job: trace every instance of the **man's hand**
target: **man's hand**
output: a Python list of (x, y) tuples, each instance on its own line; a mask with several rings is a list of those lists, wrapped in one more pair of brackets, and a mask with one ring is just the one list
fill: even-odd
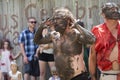
[(60, 33), (55, 31), (53, 31), (50, 33), (53, 40), (54, 38), (55, 40), (60, 39)]
[(24, 63), (28, 63), (28, 59), (27, 56), (23, 56), (24, 58)]

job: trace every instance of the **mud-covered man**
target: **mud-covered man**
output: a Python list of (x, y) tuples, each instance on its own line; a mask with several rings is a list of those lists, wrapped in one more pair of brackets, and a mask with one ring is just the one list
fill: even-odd
[[(37, 32), (35, 36), (34, 41), (37, 44), (43, 44), (53, 42), (54, 53), (56, 68), (57, 66), (57, 70), (61, 79), (62, 80), (87, 80), (87, 75), (84, 62), (83, 59), (83, 52), (82, 45), (85, 44), (91, 44), (95, 42), (95, 38), (92, 33), (87, 30), (83, 28), (79, 25), (76, 22), (76, 20), (71, 12), (67, 9), (63, 8), (60, 8), (55, 10), (52, 17), (47, 20), (44, 24), (41, 24), (41, 25)], [(43, 37), (42, 36), (42, 32), (44, 28), (48, 28), (49, 32), (49, 34)]]

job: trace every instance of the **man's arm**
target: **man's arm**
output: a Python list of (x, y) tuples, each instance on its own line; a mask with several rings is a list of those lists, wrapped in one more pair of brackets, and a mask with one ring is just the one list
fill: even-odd
[(20, 43), (20, 46), (21, 50), (24, 60), (25, 63), (28, 63), (28, 59), (25, 52), (24, 45), (23, 43)]
[(96, 55), (95, 46), (93, 44), (90, 48), (90, 52), (89, 55), (90, 53), (89, 58), (89, 71), (91, 75), (91, 80), (96, 80), (96, 64), (97, 60)]
[(35, 32), (34, 43), (35, 43), (39, 45), (40, 44), (45, 44), (53, 42), (52, 41), (49, 35), (44, 37), (43, 37), (42, 33), (44, 28), (46, 28), (44, 24), (41, 24), (36, 33)]
[(78, 24), (76, 23), (74, 28), (75, 28), (80, 32), (79, 37), (79, 42), (85, 44), (93, 44), (95, 41), (95, 37), (92, 33), (92, 32), (89, 31)]
[(24, 48), (24, 44), (22, 43), (20, 43), (20, 46), (23, 57), (26, 56)]

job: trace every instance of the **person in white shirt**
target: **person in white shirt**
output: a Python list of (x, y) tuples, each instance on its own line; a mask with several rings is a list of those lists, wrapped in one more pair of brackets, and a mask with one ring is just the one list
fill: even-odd
[(9, 76), (10, 80), (23, 80), (22, 75), (22, 74), (19, 70), (18, 72), (18, 67), (15, 60), (13, 61), (12, 61), (10, 66), (11, 70), (10, 72), (9, 70)]
[[(40, 44), (38, 49), (37, 50), (36, 54), (37, 52), (36, 56), (38, 56), (39, 60), (39, 65), (40, 69), (39, 67), (40, 71), (40, 80), (47, 80), (45, 79), (46, 75), (46, 66), (47, 62), (50, 69), (51, 72), (51, 68), (54, 66), (55, 66), (54, 58), (53, 51), (53, 43), (49, 43), (47, 44)], [(41, 37), (45, 37), (48, 33), (48, 30), (46, 29), (44, 29), (42, 33), (43, 36)]]

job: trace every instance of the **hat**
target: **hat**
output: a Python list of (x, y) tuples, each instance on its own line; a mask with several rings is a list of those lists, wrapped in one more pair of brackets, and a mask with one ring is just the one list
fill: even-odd
[(54, 65), (51, 69), (52, 72), (57, 71), (55, 66)]
[(102, 13), (104, 13), (106, 18), (109, 19), (114, 19), (115, 20), (120, 19), (120, 14), (117, 4), (116, 4), (112, 2), (108, 2), (110, 3), (105, 3), (102, 7)]
[(11, 65), (14, 64), (12, 65), (17, 65), (16, 60), (12, 60), (14, 61), (11, 61)]

